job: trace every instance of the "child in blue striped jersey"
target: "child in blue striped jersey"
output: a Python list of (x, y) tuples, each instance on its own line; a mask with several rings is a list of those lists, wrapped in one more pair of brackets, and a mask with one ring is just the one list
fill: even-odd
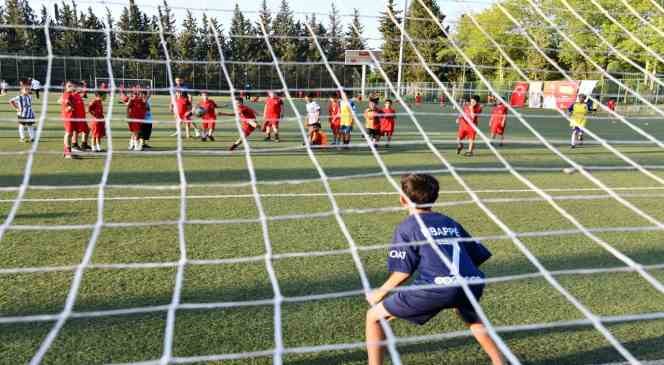
[[(9, 104), (17, 111), (19, 139), (23, 142), (33, 142), (35, 138), (35, 130), (34, 126), (35, 120), (35, 116), (32, 107), (32, 99), (30, 95), (30, 87), (27, 85), (22, 85), (20, 89), (20, 94), (9, 100)], [(27, 139), (26, 137), (25, 128), (27, 131)]]

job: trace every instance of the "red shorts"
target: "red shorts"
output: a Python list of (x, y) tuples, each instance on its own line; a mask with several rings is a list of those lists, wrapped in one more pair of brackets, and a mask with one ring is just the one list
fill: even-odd
[(94, 121), (90, 123), (91, 135), (94, 138), (102, 138), (106, 136), (105, 123), (104, 121)]
[(340, 121), (336, 121), (338, 122), (332, 122), (330, 123), (330, 127), (334, 134), (338, 134), (341, 128)]
[(267, 128), (277, 128), (278, 130), (280, 121), (279, 119), (266, 119), (264, 122), (263, 128), (264, 130)]
[(192, 114), (188, 113), (184, 115), (180, 115), (180, 117), (179, 118), (181, 123), (186, 124), (191, 124), (192, 122), (191, 115)]
[(496, 125), (491, 127), (491, 133), (494, 134), (499, 135), (503, 135), (505, 131), (505, 127), (500, 125)]
[(140, 122), (128, 122), (129, 131), (133, 133), (138, 133), (141, 131), (141, 127), (142, 123)]
[(76, 132), (79, 133), (87, 133), (89, 132), (89, 128), (86, 122), (72, 121), (64, 121), (64, 128), (66, 133), (71, 134)]
[(380, 133), (383, 135), (387, 135), (391, 136), (394, 132), (395, 124), (393, 121), (381, 121), (380, 126)]
[(202, 128), (205, 129), (215, 129), (216, 125), (216, 120), (203, 120), (202, 124)]
[(476, 136), (476, 131), (472, 129), (462, 128), (458, 130), (458, 134), (457, 136), (459, 140), (470, 139), (470, 140), (474, 140)]
[(245, 137), (248, 137), (254, 132), (255, 128), (250, 126), (243, 125), (242, 127), (242, 131)]

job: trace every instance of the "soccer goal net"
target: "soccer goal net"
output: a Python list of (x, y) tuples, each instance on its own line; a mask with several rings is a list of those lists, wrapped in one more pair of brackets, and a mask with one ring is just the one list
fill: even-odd
[[(9, 88), (0, 112), (6, 128), (0, 128), (0, 210), (0, 345), (3, 361), (14, 364), (366, 364), (367, 349), (381, 348), (391, 364), (485, 363), (491, 354), (513, 364), (661, 364), (664, 360), (664, 205), (663, 122), (664, 6), (656, 0), (506, 0), (487, 2), (417, 0), (356, 3), (336, 0), (323, 14), (317, 4), (291, 9), (287, 0), (274, 10), (258, 1), (239, 1), (234, 10), (214, 1), (200, 9), (144, 0), (125, 5), (97, 0), (44, 7), (41, 20), (29, 7), (6, 1), (0, 27), (0, 80), (10, 85), (26, 84), (31, 77), (42, 81), (40, 100)], [(73, 75), (110, 92), (103, 102), (74, 98), (77, 90), (63, 90)], [(74, 143), (87, 144), (88, 133), (80, 119), (90, 123), (90, 135), (106, 151), (75, 152), (76, 159), (62, 160)], [(493, 255), (485, 264), (461, 247), (470, 240), (482, 243)], [(438, 179), (425, 188), (402, 184), (402, 177), (425, 173)], [(432, 226), (433, 210), (453, 219), (465, 228)], [(118, 92), (135, 88), (159, 92), (122, 99)], [(125, 149), (127, 139), (152, 149)], [(77, 5), (92, 6), (77, 16)], [(369, 310), (383, 314), (373, 322)], [(412, 192), (427, 189), (426, 198)]]
[(101, 90), (110, 88), (111, 81), (115, 82), (115, 86), (120, 89), (124, 89), (129, 90), (135, 88), (137, 88), (150, 91), (154, 90), (154, 84), (152, 79), (142, 79), (120, 78), (115, 78), (111, 80), (111, 78), (95, 78), (94, 80), (95, 89)]

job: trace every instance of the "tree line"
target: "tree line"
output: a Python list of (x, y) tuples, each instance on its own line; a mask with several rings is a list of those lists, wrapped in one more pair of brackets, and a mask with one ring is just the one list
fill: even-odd
[[(271, 56), (263, 38), (264, 31), (269, 35), (274, 51), (281, 61), (312, 63), (310, 67), (287, 63), (284, 67), (289, 81), (294, 78), (307, 81), (310, 88), (314, 74), (328, 72), (319, 64), (322, 58), (317, 46), (311, 39), (309, 29), (313, 30), (327, 60), (332, 62), (336, 73), (341, 72), (345, 49), (366, 49), (364, 21), (356, 8), (347, 25), (333, 1), (324, 19), (314, 14), (296, 17), (287, 0), (281, 0), (279, 8), (274, 13), (264, 0), (254, 20), (244, 14), (236, 3), (230, 24), (222, 24), (218, 18), (203, 14), (197, 17), (188, 9), (180, 21), (166, 0), (162, 1), (152, 14), (144, 11), (132, 0), (122, 10), (117, 20), (107, 7), (100, 15), (97, 8), (80, 9), (75, 0), (63, 0), (49, 8), (32, 9), (28, 0), (5, 0), (0, 9), (0, 48), (5, 55), (46, 56), (45, 22), (49, 22), (49, 36), (54, 55), (64, 57), (106, 57), (105, 25), (110, 25), (112, 55), (120, 59), (136, 60), (130, 68), (131, 76), (137, 78), (154, 78), (154, 66), (140, 60), (165, 60), (162, 35), (176, 72), (184, 78), (195, 78), (199, 61), (207, 61), (211, 66), (205, 68), (205, 77), (221, 80), (223, 75), (217, 65), (221, 51), (226, 59), (237, 64), (231, 68), (233, 83), (256, 83), (256, 78), (275, 78)], [(487, 36), (492, 36), (515, 63), (525, 70), (528, 77), (539, 80), (555, 79), (563, 77), (545, 58), (550, 58), (577, 78), (596, 78), (599, 74), (592, 61), (611, 73), (641, 72), (598, 39), (600, 34), (608, 39), (615, 47), (648, 72), (656, 73), (661, 67), (658, 57), (648, 53), (590, 2), (583, 0), (531, 0), (514, 0), (504, 0), (479, 12), (462, 16), (453, 28), (440, 26), (445, 22), (444, 9), (434, 0), (413, 0), (406, 11), (405, 27), (421, 55), (443, 81), (475, 80), (466, 62), (450, 44), (452, 39), (488, 77), (498, 83), (522, 78)], [(397, 78), (401, 32), (396, 23), (401, 24), (405, 9), (399, 9), (395, 0), (387, 0), (386, 9), (379, 14), (379, 31), (382, 36), (381, 48), (386, 72), (393, 81)], [(612, 0), (596, 0), (657, 54), (664, 54), (664, 39), (650, 30), (623, 5)], [(432, 81), (407, 41), (403, 56), (403, 81)], [(646, 20), (664, 30), (664, 15), (653, 10), (649, 0), (630, 0), (629, 4)], [(584, 58), (560, 32), (567, 35), (590, 55), (592, 62)], [(590, 28), (572, 14), (567, 3), (588, 21)], [(544, 55), (528, 42), (527, 35), (543, 50)], [(375, 80), (383, 79), (375, 72), (371, 77)], [(350, 83), (358, 76), (351, 72)]]

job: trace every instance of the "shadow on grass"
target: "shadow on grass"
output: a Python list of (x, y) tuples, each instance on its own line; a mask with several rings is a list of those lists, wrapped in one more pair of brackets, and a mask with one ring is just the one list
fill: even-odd
[[(613, 346), (608, 345), (589, 350), (574, 352), (559, 356), (543, 348), (534, 350), (538, 353), (548, 353), (541, 358), (532, 360), (527, 359), (533, 354), (520, 354), (518, 350), (512, 349), (515, 353), (525, 364), (538, 365), (570, 365), (603, 363), (624, 361)], [(471, 342), (473, 346), (479, 347), (470, 336), (440, 341), (418, 343), (398, 346), (398, 350), (401, 355), (418, 354), (427, 354), (435, 356), (436, 353), (441, 353), (441, 362), (445, 357), (445, 351), (460, 350)], [(338, 353), (319, 353), (317, 357), (300, 360), (295, 359), (287, 363), (293, 365), (330, 365), (356, 363), (362, 363), (366, 361), (366, 352), (361, 350)], [(638, 358), (643, 359), (660, 359), (664, 357), (664, 337), (651, 337), (641, 340), (622, 342), (624, 346)], [(510, 347), (510, 342), (527, 340), (532, 337), (542, 341), (545, 336), (584, 336), (578, 332), (590, 330), (591, 326), (578, 328), (539, 330), (537, 332), (527, 331), (516, 333), (503, 334), (502, 336)], [(477, 359), (464, 361), (455, 358), (454, 365), (477, 365)], [(486, 363), (490, 362), (486, 357)]]

